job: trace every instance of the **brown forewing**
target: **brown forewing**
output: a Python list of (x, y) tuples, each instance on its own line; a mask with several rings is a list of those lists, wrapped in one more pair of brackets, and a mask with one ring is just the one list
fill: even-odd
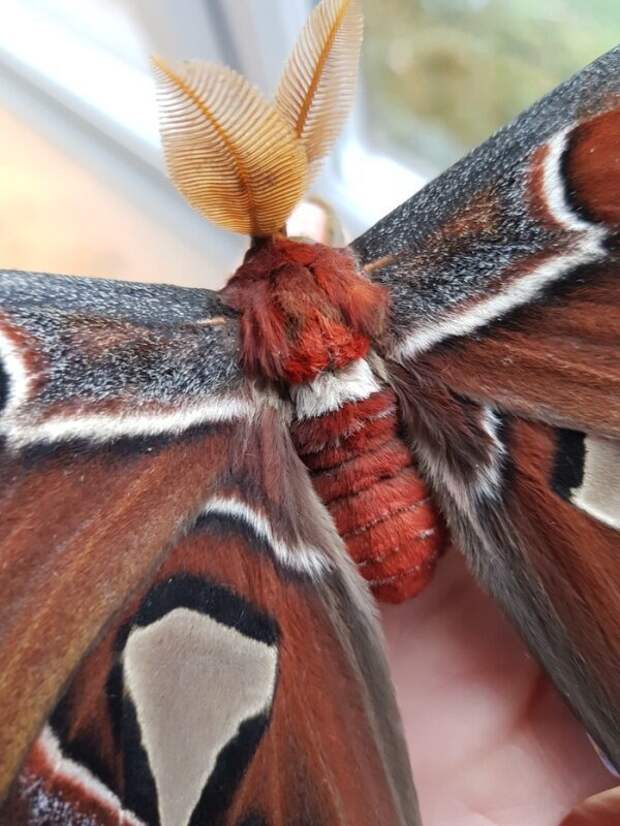
[(520, 414), (566, 427), (590, 430), (616, 437), (620, 435), (620, 324), (619, 295), (620, 261), (612, 260), (603, 265), (592, 265), (584, 269), (560, 290), (520, 309), (484, 329), (479, 335), (452, 339), (421, 358), (420, 362), (428, 371), (437, 373), (457, 392)]
[(119, 610), (201, 506), (222, 463), (231, 434), (227, 426), (204, 431), (170, 442), (124, 443), (94, 450), (77, 444), (45, 450), (33, 448), (17, 456), (7, 452), (2, 459), (0, 506), (2, 517), (0, 528), (0, 657), (3, 665), (0, 674), (0, 790), (6, 790), (28, 747), (67, 682), (112, 615)]

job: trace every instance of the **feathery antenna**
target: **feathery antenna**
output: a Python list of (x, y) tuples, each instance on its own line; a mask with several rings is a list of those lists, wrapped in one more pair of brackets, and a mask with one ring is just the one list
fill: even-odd
[(191, 205), (212, 222), (231, 230), (256, 236), (273, 234), (282, 226), (307, 187), (307, 162), (302, 148), (284, 118), (242, 76), (227, 68), (200, 61), (187, 62), (174, 70), (158, 58), (153, 63), (157, 83), (162, 141), (170, 177)]
[(322, 0), (310, 17), (289, 60), (280, 84), (275, 104), (268, 102), (246, 79), (230, 69), (202, 61), (189, 61), (173, 68), (157, 57), (152, 61), (157, 85), (162, 142), (170, 178), (192, 207), (213, 223), (233, 231), (266, 237), (280, 231), (308, 185), (310, 175), (334, 143), (352, 103), (364, 23), (359, 0)]
[(312, 12), (287, 63), (276, 96), (276, 105), (303, 143), (313, 173), (332, 147), (352, 106), (355, 91), (363, 32), (363, 16), (359, 0), (323, 0)]

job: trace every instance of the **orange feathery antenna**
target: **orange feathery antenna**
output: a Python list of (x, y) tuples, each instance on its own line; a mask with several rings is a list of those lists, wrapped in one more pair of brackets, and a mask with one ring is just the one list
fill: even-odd
[(193, 208), (217, 226), (256, 237), (269, 236), (280, 231), (307, 188), (311, 178), (336, 139), (351, 106), (356, 83), (363, 28), (360, 0), (323, 0), (312, 13), (303, 30), (284, 71), (274, 103), (268, 101), (245, 78), (230, 69), (203, 61), (191, 61), (172, 67), (159, 58), (153, 59), (160, 113), (160, 128), (169, 177)]

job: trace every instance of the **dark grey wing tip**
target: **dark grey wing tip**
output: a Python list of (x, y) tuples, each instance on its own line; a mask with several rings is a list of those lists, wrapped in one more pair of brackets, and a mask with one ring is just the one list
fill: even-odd
[(350, 246), (362, 266), (418, 245), (452, 213), (484, 184), (491, 185), (494, 176), (506, 170), (509, 161), (513, 167), (535, 148), (560, 129), (584, 115), (609, 108), (605, 101), (620, 94), (620, 44), (563, 82), (439, 176), (434, 179), (352, 242)]
[(107, 318), (115, 318), (147, 323), (154, 322), (173, 324), (219, 316), (232, 320), (236, 318), (236, 312), (225, 305), (217, 293), (208, 289), (90, 277), (24, 271), (5, 269), (0, 271), (0, 308), (19, 309), (42, 307), (80, 313), (86, 312)]

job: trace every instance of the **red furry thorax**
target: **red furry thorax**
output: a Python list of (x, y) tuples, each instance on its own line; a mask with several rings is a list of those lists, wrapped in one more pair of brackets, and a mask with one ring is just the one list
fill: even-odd
[(249, 375), (290, 383), (309, 382), (325, 370), (341, 368), (366, 354), (372, 341), (382, 333), (388, 294), (382, 287), (373, 284), (359, 273), (354, 258), (348, 251), (278, 237), (257, 242), (248, 251), (244, 261), (222, 292), (223, 300), (240, 313), (241, 356), (242, 366)]

